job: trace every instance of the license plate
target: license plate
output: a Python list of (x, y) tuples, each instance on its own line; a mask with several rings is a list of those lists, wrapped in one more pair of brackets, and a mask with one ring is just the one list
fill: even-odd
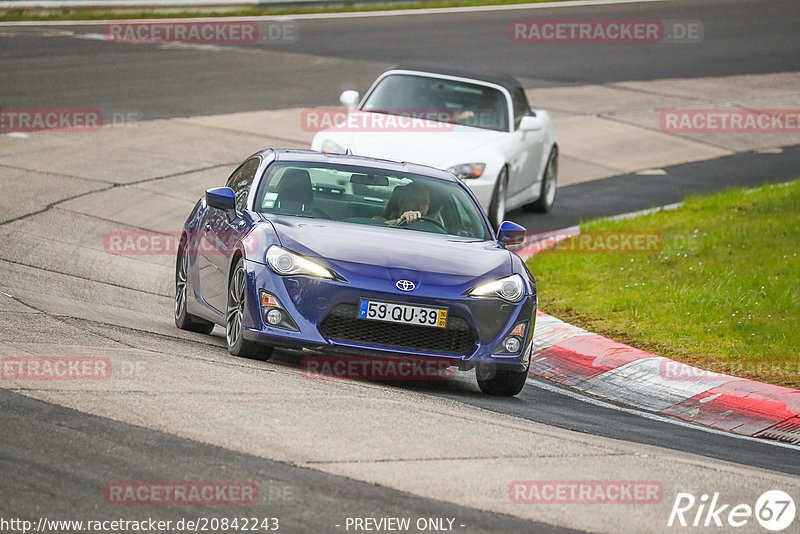
[(365, 300), (361, 299), (359, 310), (359, 318), (406, 324), (420, 325), (432, 327), (445, 328), (448, 310), (439, 308)]

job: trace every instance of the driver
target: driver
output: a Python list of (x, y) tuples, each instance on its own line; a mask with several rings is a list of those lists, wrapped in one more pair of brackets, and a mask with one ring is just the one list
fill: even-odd
[(403, 188), (398, 204), (398, 210), (399, 216), (394, 219), (390, 219), (386, 221), (389, 224), (395, 226), (403, 224), (410, 224), (427, 215), (430, 209), (431, 195), (427, 187), (417, 182), (412, 182)]
[(485, 90), (482, 95), (480, 106), (476, 109), (468, 109), (460, 111), (455, 115), (454, 120), (467, 125), (495, 129), (498, 125), (499, 112), (501, 111), (501, 103), (495, 90)]

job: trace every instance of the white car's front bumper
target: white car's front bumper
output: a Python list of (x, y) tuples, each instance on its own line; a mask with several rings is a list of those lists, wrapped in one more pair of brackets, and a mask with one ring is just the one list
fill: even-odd
[(468, 179), (462, 180), (471, 190), (477, 199), (482, 208), (488, 213), (489, 206), (494, 192), (497, 176), (486, 173), (480, 178), (474, 179)]

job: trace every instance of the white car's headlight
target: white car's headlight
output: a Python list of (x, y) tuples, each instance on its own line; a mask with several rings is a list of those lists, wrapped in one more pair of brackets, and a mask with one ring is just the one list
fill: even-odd
[(448, 170), (460, 179), (470, 179), (479, 178), (483, 173), (486, 167), (486, 163), (469, 163), (467, 164), (457, 165), (450, 168)]
[(277, 274), (282, 275), (307, 275), (322, 278), (333, 279), (337, 278), (331, 270), (313, 261), (273, 244), (268, 250), (266, 254), (266, 261), (271, 270)]
[(489, 297), (496, 296), (513, 303), (520, 302), (524, 297), (526, 293), (526, 285), (524, 280), (520, 274), (514, 274), (509, 276), (491, 281), (480, 285), (466, 292), (465, 295), (475, 297)]
[(324, 153), (335, 154), (345, 154), (346, 150), (338, 144), (331, 140), (327, 139), (321, 143), (321, 147), (320, 151)]

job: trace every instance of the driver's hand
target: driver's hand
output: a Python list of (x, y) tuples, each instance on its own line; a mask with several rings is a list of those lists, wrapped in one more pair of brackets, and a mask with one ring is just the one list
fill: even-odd
[(397, 219), (397, 223), (395, 223), (399, 225), (404, 223), (409, 224), (414, 222), (423, 216), (420, 211), (406, 211)]

